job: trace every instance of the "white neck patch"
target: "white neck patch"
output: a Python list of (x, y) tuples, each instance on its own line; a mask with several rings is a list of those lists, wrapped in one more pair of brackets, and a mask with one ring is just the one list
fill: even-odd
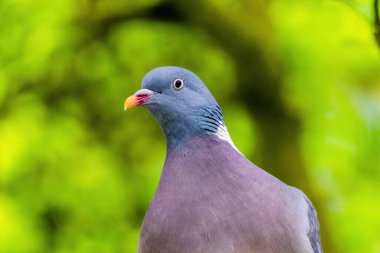
[(220, 123), (218, 127), (216, 132), (214, 133), (218, 138), (227, 142), (236, 150), (240, 152), (236, 147), (233, 142), (227, 129), (227, 127), (222, 123), (224, 122), (218, 122)]
[(219, 106), (217, 104), (216, 106), (209, 108), (203, 108), (201, 115), (200, 113), (199, 123), (202, 128), (207, 132), (228, 143), (236, 150), (240, 152), (233, 143), (233, 142), (227, 129), (227, 128), (224, 123), (222, 112)]

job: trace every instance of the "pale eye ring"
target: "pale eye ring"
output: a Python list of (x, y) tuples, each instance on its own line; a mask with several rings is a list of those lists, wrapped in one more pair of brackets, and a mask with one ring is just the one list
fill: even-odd
[(173, 81), (172, 85), (173, 89), (177, 91), (178, 90), (182, 89), (184, 86), (184, 81), (182, 80), (183, 79), (177, 78)]

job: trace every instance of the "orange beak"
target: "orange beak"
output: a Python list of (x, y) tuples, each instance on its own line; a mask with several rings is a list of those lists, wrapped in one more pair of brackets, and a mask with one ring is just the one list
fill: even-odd
[(133, 95), (128, 97), (125, 102), (124, 105), (124, 111), (125, 111), (130, 108), (137, 107), (135, 106), (141, 105), (147, 102), (147, 101), (156, 93), (148, 89), (142, 89), (138, 91)]
[(138, 101), (136, 97), (133, 95), (131, 96), (130, 96), (125, 100), (124, 107), (124, 111), (125, 111), (130, 108), (134, 107), (138, 105)]

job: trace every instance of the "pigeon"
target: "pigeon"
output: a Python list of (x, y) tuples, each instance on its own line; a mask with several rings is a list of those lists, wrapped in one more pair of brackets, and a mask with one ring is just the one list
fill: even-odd
[(147, 108), (163, 130), (167, 143), (166, 158), (158, 186), (142, 224), (137, 253), (322, 253), (319, 225), (315, 208), (302, 191), (286, 184), (249, 161), (234, 145), (227, 130), (221, 109), (213, 96), (199, 77), (190, 71), (183, 68), (170, 66), (154, 68), (143, 78), (142, 88), (125, 100), (124, 109), (140, 106)]

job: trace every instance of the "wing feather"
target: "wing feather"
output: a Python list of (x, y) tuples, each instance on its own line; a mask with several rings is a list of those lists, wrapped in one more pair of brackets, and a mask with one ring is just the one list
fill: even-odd
[(307, 197), (304, 197), (306, 202), (308, 206), (308, 214), (307, 212), (309, 225), (309, 230), (307, 234), (308, 237), (312, 248), (314, 253), (321, 253), (323, 252), (321, 247), (320, 236), (320, 228), (318, 220), (316, 211), (313, 205)]

